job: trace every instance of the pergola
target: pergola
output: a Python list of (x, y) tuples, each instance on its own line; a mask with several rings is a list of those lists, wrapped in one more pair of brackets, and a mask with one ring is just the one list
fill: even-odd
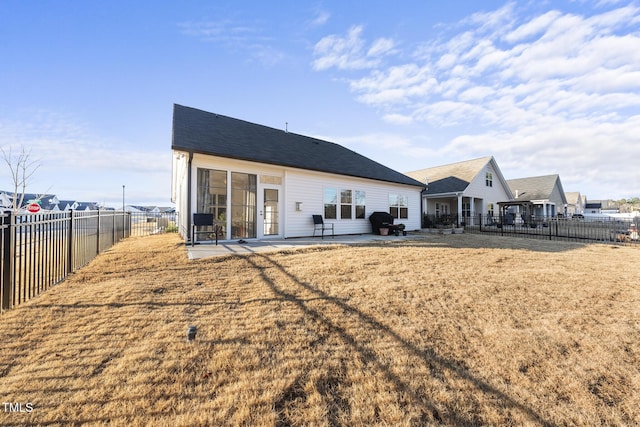
[[(533, 215), (535, 203), (531, 201), (507, 201), (505, 202), (498, 202), (499, 210), (500, 222), (504, 224), (512, 225), (507, 223), (506, 219), (508, 218), (507, 214), (507, 210), (512, 207), (518, 207), (517, 212), (527, 212), (526, 217), (521, 218), (528, 224), (531, 220)], [(513, 220), (515, 220), (515, 214), (511, 214), (514, 215)]]

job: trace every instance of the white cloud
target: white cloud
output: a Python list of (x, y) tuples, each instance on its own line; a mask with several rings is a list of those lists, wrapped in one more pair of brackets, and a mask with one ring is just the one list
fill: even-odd
[(560, 15), (560, 11), (550, 11), (527, 22), (519, 26), (505, 36), (505, 40), (510, 43), (515, 43), (543, 33)]
[(182, 22), (177, 24), (182, 34), (191, 37), (193, 37), (203, 42), (222, 46), (226, 49), (232, 52), (242, 52), (247, 54), (247, 58), (251, 61), (256, 61), (267, 67), (271, 67), (282, 61), (286, 56), (283, 52), (274, 47), (273, 39), (269, 36), (265, 36), (260, 25), (249, 26), (226, 19), (217, 21), (190, 21)]
[(346, 36), (330, 35), (323, 38), (314, 46), (314, 55), (316, 58), (313, 62), (313, 68), (316, 70), (325, 70), (333, 67), (343, 70), (352, 70), (372, 68), (380, 64), (382, 55), (383, 56), (393, 53), (394, 43), (393, 39), (383, 38), (376, 39), (367, 49), (366, 43), (362, 37), (363, 26), (352, 26), (349, 30)]
[[(532, 15), (512, 2), (495, 11), (477, 13), (455, 25), (443, 26), (443, 33), (434, 39), (418, 42), (419, 47), (411, 52), (401, 52), (396, 43), (387, 47), (398, 54), (395, 58), (412, 58), (408, 61), (387, 64), (367, 58), (365, 45), (374, 46), (364, 38), (360, 26), (353, 36), (339, 41), (351, 40), (357, 48), (350, 51), (343, 63), (335, 61), (316, 70), (329, 68), (348, 69), (347, 64), (363, 65), (367, 74), (347, 79), (349, 88), (358, 101), (376, 108), (385, 122), (395, 124), (425, 125), (437, 130), (458, 131), (437, 153), (457, 153), (459, 160), (494, 151), (504, 157), (508, 165), (528, 163), (535, 174), (564, 172), (572, 177), (569, 183), (577, 186), (581, 169), (587, 183), (594, 188), (602, 188), (603, 176), (612, 176), (610, 169), (632, 178), (625, 183), (640, 182), (639, 169), (628, 162), (621, 162), (620, 152), (625, 152), (624, 158), (640, 158), (637, 137), (640, 133), (640, 122), (637, 115), (640, 104), (640, 8), (633, 5), (619, 7), (601, 3), (594, 9), (578, 14), (548, 8)], [(338, 46), (338, 39), (331, 39), (331, 46)]]
[(325, 25), (329, 20), (331, 16), (332, 15), (328, 12), (324, 10), (319, 10), (315, 12), (315, 17), (310, 21), (309, 26), (312, 27), (319, 27)]
[[(74, 115), (56, 113), (44, 110), (13, 111), (0, 116), (0, 145), (6, 149), (10, 144), (15, 153), (21, 145), (31, 152), (31, 158), (40, 165), (26, 191), (54, 193), (61, 198), (104, 203), (109, 206), (120, 206), (122, 199), (122, 185), (126, 185), (126, 203), (160, 204), (169, 205), (169, 193), (167, 189), (170, 181), (171, 167), (171, 152), (165, 149), (147, 149), (135, 146), (136, 141), (114, 140), (96, 136), (89, 126)], [(0, 168), (0, 189), (7, 189), (11, 181), (4, 168)]]
[(39, 111), (29, 111), (14, 119), (0, 121), (0, 141), (9, 141), (2, 147), (11, 146), (15, 151), (19, 145), (31, 150), (32, 158), (38, 160), (43, 170), (52, 171), (96, 171), (105, 170), (149, 173), (170, 171), (170, 154), (165, 150), (154, 152), (146, 150), (132, 150), (126, 141), (114, 142), (93, 135), (86, 125), (80, 122), (76, 117), (41, 110)]
[(413, 117), (405, 115), (399, 114), (388, 114), (384, 116), (383, 115), (383, 120), (386, 122), (399, 125), (405, 125), (413, 123)]

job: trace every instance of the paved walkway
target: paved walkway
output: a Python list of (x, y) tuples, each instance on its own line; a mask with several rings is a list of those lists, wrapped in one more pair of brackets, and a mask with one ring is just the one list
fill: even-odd
[(406, 236), (383, 236), (370, 234), (354, 235), (343, 235), (321, 239), (320, 237), (312, 238), (268, 239), (256, 240), (249, 240), (245, 243), (240, 243), (233, 241), (218, 242), (217, 246), (213, 243), (196, 244), (195, 246), (187, 245), (188, 255), (189, 259), (196, 259), (233, 254), (243, 254), (273, 251), (295, 248), (302, 248), (320, 245), (330, 245), (334, 244), (345, 245), (362, 243), (375, 242), (421, 239), (428, 235), (417, 232), (410, 233)]

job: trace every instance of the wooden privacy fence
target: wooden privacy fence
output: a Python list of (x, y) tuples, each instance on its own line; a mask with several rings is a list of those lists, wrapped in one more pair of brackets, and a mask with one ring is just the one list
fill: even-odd
[(34, 297), (56, 284), (122, 239), (134, 235), (145, 235), (163, 231), (175, 220), (172, 214), (142, 214), (117, 211), (66, 211), (38, 214), (18, 214), (8, 213), (0, 214), (0, 313), (16, 306)]

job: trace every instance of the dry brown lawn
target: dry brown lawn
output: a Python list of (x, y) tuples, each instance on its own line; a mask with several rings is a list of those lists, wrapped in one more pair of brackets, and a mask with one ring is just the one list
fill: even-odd
[[(263, 425), (638, 425), (640, 418), (640, 250), (626, 247), (575, 244), (472, 235), (430, 236), (414, 242), (329, 247), (188, 261), (176, 234), (126, 239), (55, 288), (0, 317), (0, 400), (30, 406), (32, 411), (12, 414), (0, 405), (0, 425)], [(198, 326), (197, 341), (189, 343), (184, 339), (188, 325)]]

